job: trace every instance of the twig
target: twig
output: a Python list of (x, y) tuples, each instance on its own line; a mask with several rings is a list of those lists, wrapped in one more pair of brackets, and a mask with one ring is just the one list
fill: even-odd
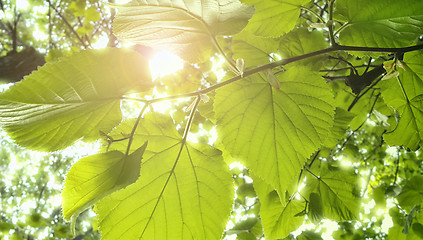
[(399, 154), (400, 156), (399, 152), (400, 154), (399, 148), (397, 148), (397, 152), (396, 167), (394, 179), (393, 185), (395, 185), (397, 180), (399, 169), (399, 160), (400, 162)]
[(88, 49), (88, 46), (79, 35), (71, 25), (57, 9), (52, 5), (50, 0), (47, 0), (47, 1), (51, 6), (51, 7), (58, 15), (68, 27), (71, 31), (76, 37), (85, 49)]

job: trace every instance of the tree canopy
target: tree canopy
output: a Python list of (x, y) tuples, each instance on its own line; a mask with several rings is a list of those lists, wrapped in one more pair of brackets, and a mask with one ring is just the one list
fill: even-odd
[[(3, 1), (0, 10), (0, 80), (10, 83), (0, 95), (0, 125), (3, 131), (0, 165), (1, 208), (0, 215), (0, 239), (244, 239), (423, 239), (423, 189), (423, 156), (420, 148), (423, 144), (423, 2), (412, 0), (270, 0), (266, 1), (246, 0), (141, 0), (104, 2), (93, 0)], [(182, 58), (183, 68), (166, 75), (152, 76), (151, 58), (164, 50)], [(172, 67), (161, 62), (162, 70)]]

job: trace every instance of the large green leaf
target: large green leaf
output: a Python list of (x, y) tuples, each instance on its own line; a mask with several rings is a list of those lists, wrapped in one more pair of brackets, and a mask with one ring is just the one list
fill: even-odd
[(147, 145), (145, 144), (129, 156), (117, 150), (93, 155), (83, 158), (74, 164), (67, 175), (62, 194), (62, 198), (63, 214), (65, 219), (69, 220), (73, 215), (77, 215), (84, 210), (99, 200), (115, 191), (125, 187), (138, 179), (140, 170), (142, 156)]
[[(137, 182), (103, 199), (96, 204), (101, 234), (104, 239), (219, 239), (225, 227), (226, 220), (229, 216), (233, 199), (233, 185), (231, 175), (227, 166), (224, 162), (220, 151), (204, 144), (193, 144), (184, 142), (174, 127), (172, 119), (163, 115), (155, 114), (148, 114), (141, 122), (136, 132), (133, 144), (135, 149), (148, 139), (148, 146), (142, 160), (140, 176)], [(126, 121), (111, 134), (116, 137), (131, 131), (134, 121)], [(111, 144), (110, 148), (120, 148), (124, 146), (123, 141)]]
[(242, 4), (237, 0), (215, 0), (193, 1), (175, 0), (177, 1), (155, 0), (135, 0), (126, 5), (116, 5), (119, 11), (114, 20), (113, 28), (118, 37), (122, 39), (156, 48), (172, 51), (185, 59), (190, 60), (203, 59), (206, 51), (211, 49), (213, 38), (217, 35), (223, 35), (234, 34), (243, 29), (254, 12), (254, 8)]
[(32, 149), (48, 151), (53, 151), (64, 148), (81, 138), (88, 140), (100, 137), (99, 131), (108, 132), (121, 121), (120, 100), (121, 96), (132, 89), (143, 91), (148, 90), (152, 85), (147, 61), (138, 53), (121, 49), (104, 49), (102, 50), (90, 50), (77, 53), (69, 57), (64, 57), (59, 62), (48, 63), (5, 92), (0, 95), (0, 124), (18, 144)]
[(294, 198), (281, 202), (281, 199), (276, 191), (272, 189), (272, 187), (264, 182), (260, 178), (254, 177), (254, 187), (257, 193), (261, 203), (260, 210), (260, 215), (265, 233), (266, 239), (280, 239), (286, 237), (289, 233), (294, 231), (300, 227), (304, 223), (305, 214), (301, 214), (305, 209), (305, 202)]
[(260, 37), (261, 36), (256, 36), (251, 33), (246, 31), (242, 31), (242, 32), (234, 36), (232, 42), (232, 49), (234, 52), (233, 56), (235, 59), (240, 58), (244, 59), (247, 67), (252, 67), (265, 64), (270, 62), (271, 57), (270, 53), (275, 53), (277, 49), (279, 44), (277, 39)]
[(399, 69), (400, 73), (399, 78), (393, 78), (385, 80), (381, 83), (382, 95), (386, 104), (393, 107), (399, 113), (400, 117), (398, 122), (393, 131), (384, 135), (384, 140), (390, 145), (401, 145), (407, 148), (415, 150), (422, 143), (423, 137), (423, 74), (422, 70), (423, 64), (423, 55), (418, 52), (411, 52), (404, 55), (404, 65), (406, 70)]
[(318, 178), (311, 176), (306, 187), (305, 192), (314, 192), (320, 195), (323, 208), (323, 213), (326, 218), (337, 221), (351, 220), (358, 219), (360, 207), (360, 194), (358, 183), (359, 179), (357, 175), (350, 171), (336, 170), (337, 171), (324, 169)]
[(294, 28), (299, 16), (301, 11), (301, 7), (311, 1), (309, 0), (268, 0), (264, 1), (258, 0), (243, 0), (243, 2), (247, 4), (252, 4), (256, 8), (256, 12), (253, 17), (250, 21), (246, 28), (247, 30), (252, 32), (257, 35), (267, 37), (278, 37), (285, 33), (289, 32)]
[(340, 32), (339, 39), (340, 43), (346, 45), (350, 45), (366, 47), (403, 47), (411, 45), (422, 33), (423, 23), (423, 1), (409, 0), (404, 0), (400, 1), (394, 0), (375, 0), (371, 1), (365, 0), (336, 0), (336, 13), (339, 19), (347, 22), (347, 26)]
[(217, 91), (215, 102), (215, 108), (218, 132), (226, 150), (235, 158), (241, 159), (247, 167), (281, 193), (295, 182), (306, 160), (321, 144), (325, 139), (333, 123), (334, 110), (333, 95), (329, 88), (321, 77), (304, 67), (293, 67), (278, 76), (280, 83), (280, 90), (274, 88), (260, 75), (256, 75), (231, 84)]

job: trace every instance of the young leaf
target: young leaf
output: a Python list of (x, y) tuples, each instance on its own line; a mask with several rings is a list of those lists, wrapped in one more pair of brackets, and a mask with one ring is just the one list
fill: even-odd
[(207, 51), (211, 49), (213, 38), (218, 35), (223, 35), (234, 34), (242, 30), (255, 11), (253, 7), (243, 5), (237, 0), (216, 0), (194, 1), (189, 2), (181, 0), (172, 1), (158, 0), (135, 0), (126, 5), (114, 5), (119, 11), (115, 18), (113, 25), (114, 32), (121, 39), (144, 45), (150, 46), (154, 48), (166, 49), (175, 53), (186, 60), (193, 61), (209, 57)]
[(302, 225), (304, 221), (305, 215), (299, 215), (298, 213), (302, 212), (305, 208), (305, 202), (295, 199), (290, 199), (285, 202), (281, 202), (281, 199), (276, 191), (272, 189), (272, 187), (259, 178), (254, 176), (254, 187), (257, 193), (261, 203), (260, 210), (260, 215), (265, 233), (266, 239), (278, 239), (286, 237), (289, 233), (294, 231)]
[(78, 139), (93, 140), (100, 136), (99, 132), (108, 132), (121, 121), (120, 98), (130, 90), (147, 91), (152, 87), (152, 83), (147, 62), (142, 56), (135, 52), (121, 49), (104, 49), (83, 51), (68, 57), (62, 57), (59, 62), (48, 63), (5, 92), (0, 95), (0, 124), (18, 144), (31, 149), (46, 151), (53, 151), (65, 148)]
[[(144, 141), (148, 141), (148, 147), (143, 157), (141, 168), (140, 177), (137, 182), (99, 201), (96, 205), (101, 234), (104, 239), (219, 239), (225, 227), (226, 221), (230, 213), (233, 199), (233, 187), (232, 178), (228, 168), (224, 162), (220, 151), (204, 144), (193, 144), (185, 142), (177, 132), (170, 117), (158, 114), (147, 114), (140, 124), (136, 131), (133, 144), (135, 148)], [(134, 121), (126, 121), (111, 134), (131, 132)], [(120, 148), (124, 145), (112, 143), (111, 147)]]
[(423, 56), (418, 52), (405, 53), (404, 59), (406, 71), (399, 70), (400, 74), (398, 78), (393, 78), (385, 80), (381, 83), (382, 95), (386, 104), (393, 107), (399, 114), (400, 118), (395, 128), (390, 132), (384, 135), (384, 140), (390, 145), (399, 145), (414, 150), (420, 145), (423, 139), (423, 73), (420, 71), (423, 66)]
[(297, 177), (307, 158), (319, 147), (326, 137), (333, 123), (334, 110), (332, 93), (322, 78), (304, 67), (294, 67), (278, 76), (280, 83), (280, 91), (274, 88), (259, 74), (234, 83), (216, 91), (215, 106), (218, 132), (225, 148), (233, 157), (241, 160), (257, 175), (273, 186), (279, 193), (283, 193), (287, 187), (295, 183)]
[(306, 192), (311, 190), (320, 195), (323, 208), (323, 213), (326, 218), (337, 221), (351, 220), (358, 219), (360, 205), (360, 201), (358, 181), (358, 176), (352, 172), (339, 170), (335, 171), (331, 171), (326, 169), (321, 172), (319, 179), (311, 177), (310, 182), (306, 187)]
[(255, 35), (267, 37), (278, 37), (294, 29), (296, 23), (301, 11), (301, 7), (311, 1), (309, 0), (269, 0), (265, 1), (257, 0), (243, 0), (244, 3), (248, 4), (252, 4), (256, 8), (256, 12), (253, 17), (250, 21), (246, 28), (249, 31), (253, 32)]
[(104, 197), (135, 182), (139, 176), (142, 156), (148, 143), (146, 143), (128, 156), (118, 151), (112, 151), (93, 155), (83, 158), (74, 164), (67, 175), (62, 194), (63, 216), (68, 221), (72, 216), (77, 215)]
[(410, 45), (422, 34), (423, 22), (423, 1), (407, 0), (400, 1), (394, 0), (376, 0), (372, 1), (362, 0), (337, 0), (335, 3), (336, 14), (340, 20), (347, 22), (347, 26), (340, 32), (339, 38), (340, 44), (368, 47), (405, 47)]

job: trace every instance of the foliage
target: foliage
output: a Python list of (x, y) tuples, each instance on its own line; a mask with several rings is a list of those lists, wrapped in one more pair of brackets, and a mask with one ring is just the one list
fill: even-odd
[[(328, 220), (336, 221), (340, 227), (331, 235), (335, 239), (401, 239), (423, 239), (422, 189), (422, 155), (419, 149), (423, 142), (423, 57), (422, 53), (423, 1), (376, 0), (371, 2), (350, 0), (319, 0), (253, 1), (245, 0), (165, 1), (135, 0), (125, 5), (111, 4), (118, 11), (113, 24), (113, 31), (121, 40), (172, 51), (185, 60), (187, 67), (171, 76), (152, 80), (146, 58), (131, 49), (115, 48), (82, 50), (48, 63), (0, 95), (0, 125), (17, 144), (34, 150), (53, 151), (64, 149), (80, 139), (87, 141), (99, 140), (102, 144), (100, 152), (83, 158), (74, 164), (67, 175), (62, 193), (64, 218), (76, 225), (78, 214), (93, 206), (99, 231), (104, 239), (219, 239), (235, 235), (239, 239), (318, 239), (324, 236), (323, 223)], [(82, 18), (91, 24), (100, 18), (85, 1), (74, 1), (67, 6), (75, 19)], [(222, 79), (216, 78), (210, 61), (220, 55), (226, 60), (226, 75)], [(196, 140), (193, 133), (207, 132), (216, 128), (218, 141), (209, 140), (207, 133)], [(381, 231), (388, 211), (393, 223), (388, 233)], [(170, 102), (171, 110), (161, 114), (157, 110), (158, 103)], [(294, 232), (306, 223), (313, 223), (315, 227), (299, 234)], [(90, 32), (78, 29), (77, 34), (83, 48), (90, 48), (79, 34)], [(11, 223), (2, 222), (5, 231), (13, 232)], [(235, 162), (242, 163), (245, 168), (228, 168)], [(136, 114), (121, 114), (135, 108)], [(377, 210), (386, 211), (381, 217)]]

